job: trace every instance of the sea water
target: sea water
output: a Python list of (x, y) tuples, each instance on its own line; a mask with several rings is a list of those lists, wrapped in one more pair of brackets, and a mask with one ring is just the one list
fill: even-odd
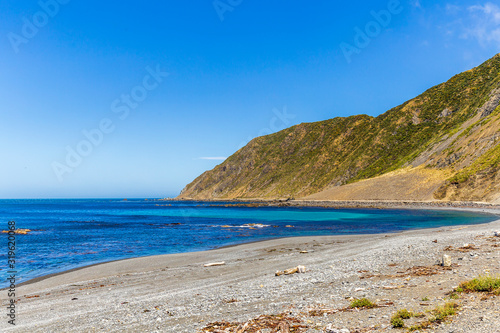
[[(484, 223), (496, 220), (497, 216), (477, 213), (441, 210), (403, 210), (303, 208), (297, 207), (225, 207), (225, 203), (166, 201), (139, 199), (130, 200), (116, 199), (88, 199), (84, 200), (0, 200), (0, 230), (8, 230), (8, 221), (16, 221), (16, 228), (33, 230), (25, 235), (16, 235), (16, 258), (17, 282), (92, 264), (121, 259), (136, 257), (207, 250), (229, 245), (285, 237), (328, 235), (347, 235), (397, 232), (412, 229)], [(8, 253), (7, 234), (3, 233), (4, 241), (0, 242), (0, 271), (2, 275), (0, 287), (6, 287)]]

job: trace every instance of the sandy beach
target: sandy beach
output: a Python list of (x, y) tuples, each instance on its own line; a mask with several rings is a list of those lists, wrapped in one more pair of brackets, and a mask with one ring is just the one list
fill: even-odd
[[(500, 220), (488, 224), (408, 231), (392, 234), (287, 238), (241, 245), (209, 251), (138, 258), (96, 265), (33, 281), (18, 287), (18, 296), (16, 326), (8, 325), (5, 316), (0, 325), (1, 332), (271, 332), (271, 329), (251, 330), (252, 320), (264, 315), (282, 315), (301, 332), (362, 332), (395, 331), (390, 323), (390, 317), (399, 309), (406, 308), (418, 312), (425, 312), (450, 300), (450, 292), (462, 282), (484, 274), (500, 274), (500, 237), (494, 237), (494, 231), (500, 230)], [(424, 331), (435, 332), (500, 332), (500, 297), (472, 294), (461, 294), (454, 300), (460, 307), (457, 315), (450, 320)], [(354, 310), (348, 309), (352, 299), (368, 298), (380, 306), (372, 309)], [(306, 273), (275, 276), (276, 271), (292, 268), (300, 265), (306, 266)], [(437, 265), (444, 253), (451, 256), (452, 266), (446, 269)], [(205, 263), (225, 262), (222, 266), (204, 267)], [(418, 319), (413, 318), (407, 323), (418, 323)]]

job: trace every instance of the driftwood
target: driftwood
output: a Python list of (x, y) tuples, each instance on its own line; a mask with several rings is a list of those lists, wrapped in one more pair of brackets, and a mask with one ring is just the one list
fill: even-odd
[(306, 270), (305, 266), (299, 266), (283, 271), (277, 271), (275, 272), (275, 276), (288, 275), (294, 274), (297, 273), (305, 273), (306, 271)]
[(204, 265), (204, 267), (208, 267), (219, 266), (225, 265), (225, 262), (218, 262), (214, 263), (208, 263)]

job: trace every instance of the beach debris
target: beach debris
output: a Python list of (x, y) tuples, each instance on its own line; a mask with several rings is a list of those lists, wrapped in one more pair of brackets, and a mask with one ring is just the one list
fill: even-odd
[(387, 290), (392, 290), (399, 289), (403, 288), (403, 286), (382, 286), (382, 289)]
[(453, 251), (464, 252), (468, 252), (471, 250), (476, 250), (479, 248), (476, 248), (474, 244), (469, 244), (467, 243), (462, 246), (463, 247), (455, 248), (452, 246), (448, 246), (443, 250), (446, 251)]
[(207, 324), (201, 331), (202, 333), (207, 332), (234, 332), (238, 333), (255, 332), (262, 332), (264, 329), (266, 332), (285, 333), (295, 332), (297, 333), (304, 332), (307, 328), (302, 319), (292, 317), (288, 314), (282, 313), (284, 314), (272, 315), (262, 315), (256, 318), (250, 320), (244, 323), (222, 321)]
[(367, 274), (359, 277), (361, 279), (367, 279), (376, 277), (379, 278), (403, 278), (425, 276), (430, 276), (440, 274), (444, 271), (452, 270), (450, 267), (441, 267), (442, 261), (440, 260), (436, 260), (436, 265), (431, 267), (423, 266), (415, 266), (411, 267), (404, 271), (398, 271), (397, 274), (390, 274), (386, 275), (376, 274)]
[(299, 252), (302, 254), (310, 253), (306, 250), (304, 250)]
[(311, 317), (321, 317), (319, 316), (329, 315), (337, 313), (342, 310), (335, 309), (321, 308), (319, 309), (315, 309), (309, 310), (308, 315)]
[(286, 321), (281, 321), (278, 325), (278, 327), (274, 330), (272, 331), (274, 332), (289, 333), (290, 331), (290, 324)]
[(247, 323), (239, 325), (236, 330), (237, 333), (244, 333), (248, 327), (249, 326), (249, 322), (247, 322)]
[(225, 262), (213, 262), (215, 263), (210, 263), (204, 264), (204, 267), (222, 266), (225, 265)]
[(284, 227), (289, 228), (294, 228), (294, 226), (292, 225), (287, 225)]
[(34, 298), (38, 298), (41, 296), (37, 295), (32, 295), (34, 296), (25, 296), (26, 299)]
[[(33, 230), (27, 229), (14, 229), (16, 230), (11, 230), (16, 234), (20, 234), (25, 235), (32, 231)], [(11, 231), (7, 230), (3, 230), (2, 233), (8, 233)]]
[(333, 325), (334, 324), (330, 324), (326, 327), (326, 331), (324, 332), (331, 333), (350, 333), (350, 330), (345, 328), (341, 329), (334, 328)]
[(431, 242), (436, 243), (439, 241), (436, 239)]
[(500, 237), (500, 231), (494, 231), (494, 236), (496, 237)]
[(288, 275), (294, 274), (297, 273), (305, 273), (306, 271), (306, 270), (305, 266), (299, 265), (299, 266), (289, 269), (282, 271), (277, 271), (275, 272), (275, 276)]
[(458, 248), (458, 251), (463, 252), (468, 252), (470, 250), (477, 250), (477, 249), (474, 244), (465, 243), (462, 247)]
[(451, 267), (452, 262), (451, 257), (450, 255), (443, 255), (441, 265), (444, 267)]

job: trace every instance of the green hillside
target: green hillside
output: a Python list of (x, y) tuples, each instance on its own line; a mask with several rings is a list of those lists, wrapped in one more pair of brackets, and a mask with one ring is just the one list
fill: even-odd
[[(478, 67), (453, 77), (449, 81), (429, 89), (419, 96), (376, 117), (362, 115), (297, 125), (274, 134), (256, 138), (212, 170), (204, 173), (186, 187), (179, 197), (200, 199), (223, 198), (266, 198), (303, 197), (325, 189), (375, 177), (406, 166), (424, 166), (428, 168), (453, 170), (454, 176), (443, 184), (435, 198), (444, 199), (451, 196), (460, 197), (450, 186), (460, 187), (478, 173), (497, 168), (500, 160), (500, 148), (494, 142), (484, 147), (480, 144), (484, 138), (484, 133), (495, 132), (498, 127), (498, 105), (500, 101), (500, 54)], [(482, 151), (478, 154), (476, 150), (479, 141)]]

